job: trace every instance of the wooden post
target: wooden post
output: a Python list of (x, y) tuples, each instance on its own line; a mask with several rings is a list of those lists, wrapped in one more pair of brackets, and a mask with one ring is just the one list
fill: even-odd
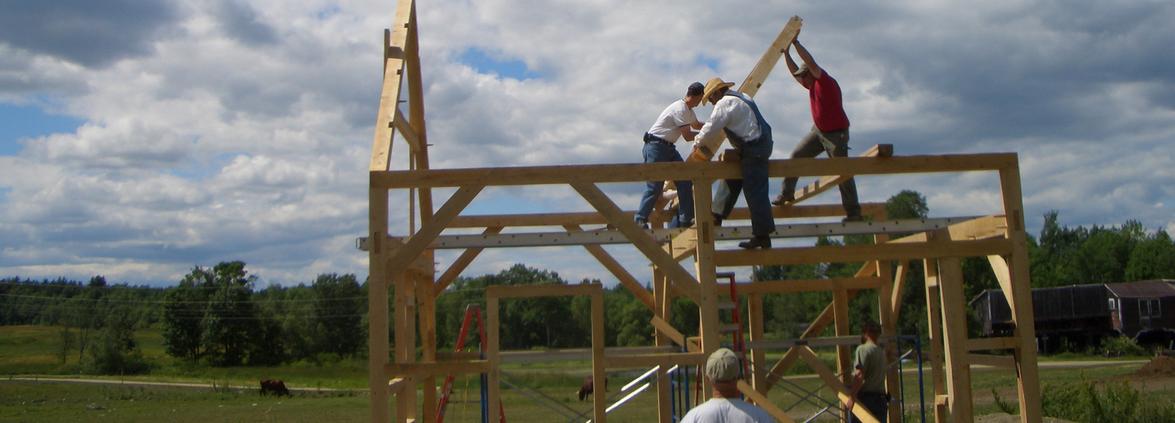
[[(842, 288), (833, 289), (833, 303), (835, 336), (846, 336), (850, 335), (850, 329), (848, 311), (848, 297), (847, 290)], [(851, 383), (852, 375), (852, 368), (850, 346), (844, 345), (837, 345), (836, 349), (838, 372), (841, 376), (841, 383), (847, 385)], [(847, 413), (842, 416), (842, 420), (847, 421)]]
[(601, 285), (592, 285), (596, 288), (592, 291), (591, 298), (592, 363), (593, 380), (596, 391), (593, 395), (593, 423), (605, 423), (606, 419), (607, 395), (607, 385), (606, 381), (604, 348), (605, 334), (603, 291)]
[[(669, 293), (667, 277), (654, 266), (652, 272), (652, 279), (654, 291), (653, 298), (656, 305), (653, 310), (654, 316), (668, 322), (670, 318), (672, 301)], [(670, 366), (662, 365), (657, 373), (657, 393), (658, 421), (662, 423), (671, 423), (673, 418), (671, 404), (672, 387), (670, 382), (668, 370)], [(654, 329), (656, 346), (674, 345), (670, 339), (659, 330)]]
[(491, 370), (487, 374), (487, 390), (488, 414), (491, 421), (496, 421), (501, 414), (500, 391), (500, 367), (501, 363), (499, 349), (500, 338), (499, 333), (500, 320), (499, 313), (499, 301), (498, 297), (487, 292), (486, 305), (486, 334), (487, 338), (486, 357)]
[[(946, 392), (942, 366), (941, 304), (939, 284), (939, 274), (938, 261), (927, 259), (924, 262), (926, 308), (927, 312), (929, 339), (931, 376), (933, 388), (932, 398), (937, 405), (937, 398), (941, 395), (945, 396)], [(945, 408), (934, 406), (935, 422), (943, 422), (948, 421), (949, 416), (945, 415)]]
[(1018, 340), (1018, 345), (1015, 351), (1018, 391), (1022, 422), (1039, 422), (1041, 418), (1041, 406), (1033, 310), (1026, 236), (1024, 227), (1022, 197), (1019, 168), (1018, 164), (1000, 170), (1000, 178), (1004, 204), (1004, 210), (1008, 226), (1006, 236), (1012, 241), (1013, 249), (1009, 265), (1010, 269), (1013, 299), (1016, 305), (1013, 316), (1015, 323), (1014, 335)]
[(967, 347), (967, 325), (966, 313), (958, 312), (966, 309), (960, 258), (939, 258), (939, 286), (942, 304), (943, 328), (943, 340), (945, 347), (945, 354), (947, 385), (950, 398), (948, 402), (952, 421), (957, 422), (971, 422), (973, 418), (969, 354)]
[[(716, 269), (714, 261), (714, 240), (713, 235), (714, 225), (711, 214), (704, 212), (711, 209), (712, 200), (711, 193), (712, 180), (694, 180), (694, 188), (693, 192), (695, 209), (703, 212), (696, 212), (696, 219), (695, 224), (698, 229), (698, 241), (696, 245), (695, 267), (698, 280), (700, 284), (699, 316), (702, 353), (707, 357), (721, 346), (720, 334), (720, 324), (717, 307), (717, 296)], [(707, 394), (711, 391), (710, 381), (702, 377), (703, 395)]]
[(381, 242), (387, 234), (387, 220), (388, 190), (374, 188), (369, 190), (369, 235), (374, 244), (369, 250), (370, 273), (368, 283), (369, 339), (369, 391), (371, 396), (370, 407), (370, 418), (373, 423), (384, 423), (390, 420), (390, 406), (389, 377), (385, 368), (389, 355), (388, 320), (388, 275), (385, 265), (387, 254), (385, 243)]
[[(894, 270), (889, 260), (876, 262), (877, 274), (882, 281), (877, 293), (878, 303), (879, 324), (884, 338), (894, 340), (883, 344), (887, 364), (899, 357), (900, 352), (897, 347), (897, 323), (891, 302), (895, 289), (900, 288), (893, 284)], [(900, 390), (899, 380), (900, 378), (898, 366), (887, 366), (886, 389), (891, 396), (896, 398)], [(888, 421), (897, 422), (902, 420), (902, 411), (897, 401), (889, 401), (888, 406)], [(874, 235), (875, 244), (881, 244), (887, 242), (890, 237), (886, 234)], [(874, 218), (885, 219), (884, 215)]]
[[(415, 302), (415, 290), (407, 272), (401, 271), (395, 273), (393, 282), (395, 286), (394, 337), (394, 362), (398, 364), (415, 362), (416, 338), (414, 323), (416, 311)], [(397, 394), (396, 419), (401, 422), (416, 418), (416, 389), (410, 388), (402, 390)], [(410, 377), (412, 387), (417, 381), (415, 377)]]
[[(754, 342), (764, 340), (763, 303), (763, 295), (755, 293), (748, 295), (748, 314), (750, 342)], [(766, 382), (767, 370), (767, 364), (765, 356), (765, 352), (763, 348), (753, 348), (750, 353), (752, 374), (750, 376), (752, 387), (759, 393), (766, 396), (768, 389)]]

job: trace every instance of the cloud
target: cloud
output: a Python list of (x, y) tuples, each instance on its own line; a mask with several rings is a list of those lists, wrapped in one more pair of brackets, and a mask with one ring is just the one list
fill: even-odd
[[(999, 1), (961, 7), (943, 2), (856, 2), (849, 4), (737, 1), (725, 3), (482, 1), (449, 0), (417, 5), (431, 168), (447, 168), (640, 162), (640, 137), (660, 111), (691, 82), (719, 76), (740, 82), (792, 14), (806, 19), (801, 41), (843, 87), (855, 152), (877, 143), (893, 143), (898, 155), (997, 152), (1019, 153), (1027, 221), (1032, 229), (1046, 210), (1059, 210), (1064, 224), (1116, 224), (1135, 217), (1151, 228), (1170, 227), (1175, 181), (1167, 146), (1175, 135), (1175, 58), (1163, 53), (1175, 40), (1165, 23), (1175, 18), (1175, 5), (1157, 0), (1126, 3)], [(0, 274), (85, 278), (96, 273), (134, 282), (172, 283), (194, 266), (241, 259), (266, 283), (305, 283), (321, 272), (367, 273), (366, 254), (354, 249), (354, 238), (367, 233), (367, 167), (381, 79), (380, 41), (395, 12), (394, 3), (378, 0), (284, 2), (279, 0), (173, 2), (11, 2), (0, 7), (0, 102), (35, 106), (85, 121), (75, 130), (27, 139), (18, 154), (0, 156)], [(933, 216), (969, 215), (997, 210), (998, 182), (992, 174), (862, 177), (857, 181), (863, 201), (882, 201), (905, 188), (927, 196)], [(784, 158), (811, 124), (806, 92), (782, 72), (782, 61), (756, 97), (776, 132), (776, 158)], [(578, 247), (485, 251), (466, 274), (495, 272), (517, 262), (555, 270), (568, 279), (612, 278)], [(488, 188), (470, 207), (476, 213), (590, 210), (586, 202), (567, 186)], [(640, 280), (648, 279), (647, 261), (632, 247), (607, 247)], [(395, 191), (390, 206), (392, 233), (408, 233), (407, 194)], [(604, 188), (621, 208), (635, 208), (641, 184), (605, 184)], [(392, 167), (407, 169), (407, 146), (397, 139)], [(436, 190), (434, 203), (439, 208), (452, 190)], [(445, 267), (457, 253), (442, 251), (437, 258)], [(816, 201), (839, 203), (835, 190)]]
[(0, 15), (0, 41), (15, 48), (59, 58), (88, 67), (102, 67), (120, 59), (150, 54), (154, 38), (165, 31), (178, 15), (173, 3), (129, 0), (106, 0), (99, 2), (84, 0), (61, 0), (52, 2), (29, 1), (8, 2)]

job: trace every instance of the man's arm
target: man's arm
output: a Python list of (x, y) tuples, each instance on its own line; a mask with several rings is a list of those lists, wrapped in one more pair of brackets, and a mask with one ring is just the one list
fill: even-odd
[[(696, 135), (696, 133), (690, 128), (694, 125), (690, 125), (685, 125), (678, 127), (678, 131), (679, 130), (683, 138), (687, 141), (693, 141)], [(698, 128), (699, 130), (702, 124), (698, 123)]]
[(797, 38), (793, 43), (796, 47), (797, 53), (801, 59), (807, 66), (813, 78), (818, 79), (823, 75), (822, 67), (821, 69), (817, 64), (814, 59), (805, 47), (801, 44)]
[(801, 78), (795, 75), (795, 73), (798, 69), (797, 65), (792, 58), (790, 53), (791, 49), (791, 44), (788, 44), (785, 48), (783, 55), (785, 59), (787, 66), (789, 70), (789, 75), (793, 76), (797, 83), (803, 85)]

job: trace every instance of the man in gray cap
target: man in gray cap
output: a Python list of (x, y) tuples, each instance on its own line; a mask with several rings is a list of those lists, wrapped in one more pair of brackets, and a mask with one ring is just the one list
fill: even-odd
[(682, 419), (681, 423), (717, 422), (732, 423), (746, 423), (775, 422), (774, 418), (763, 409), (742, 400), (737, 385), (740, 375), (740, 360), (734, 352), (726, 348), (720, 348), (710, 355), (706, 363), (705, 374), (712, 386), (712, 398), (706, 402), (690, 410)]

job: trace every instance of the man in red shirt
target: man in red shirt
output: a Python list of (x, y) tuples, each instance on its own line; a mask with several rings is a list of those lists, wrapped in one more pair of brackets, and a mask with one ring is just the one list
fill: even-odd
[[(847, 157), (849, 136), (849, 121), (843, 107), (841, 91), (837, 81), (819, 66), (797, 38), (793, 43), (803, 64), (799, 66), (792, 59), (789, 45), (784, 55), (789, 69), (799, 84), (809, 90), (810, 104), (814, 125), (809, 133), (803, 137), (793, 151), (791, 158), (814, 158), (822, 152), (828, 152), (831, 157)], [(845, 221), (858, 221), (862, 220), (854, 179), (850, 178), (839, 185), (842, 203), (846, 213)], [(781, 206), (794, 202), (794, 195), (798, 178), (794, 177), (786, 177), (782, 192), (772, 203)]]

